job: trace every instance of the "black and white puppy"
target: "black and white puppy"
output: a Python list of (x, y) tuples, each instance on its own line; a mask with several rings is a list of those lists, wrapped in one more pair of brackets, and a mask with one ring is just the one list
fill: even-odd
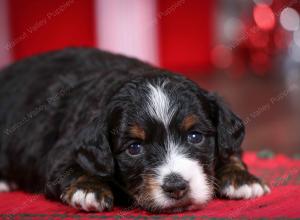
[(130, 58), (93, 49), (83, 48), (69, 48), (64, 50), (43, 54), (15, 63), (0, 72), (0, 124), (1, 128), (0, 141), (0, 191), (9, 191), (17, 188), (31, 192), (42, 192), (49, 198), (60, 200), (72, 206), (87, 211), (99, 211), (110, 210), (117, 199), (131, 198), (135, 205), (152, 212), (175, 212), (200, 208), (216, 195), (232, 199), (247, 199), (261, 196), (269, 191), (268, 187), (256, 177), (249, 173), (246, 166), (241, 160), (241, 145), (244, 135), (244, 126), (241, 120), (223, 104), (217, 96), (200, 88), (193, 82), (183, 77)]

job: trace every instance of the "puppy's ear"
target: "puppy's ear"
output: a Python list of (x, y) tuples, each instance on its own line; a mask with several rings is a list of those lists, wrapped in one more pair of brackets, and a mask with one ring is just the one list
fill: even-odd
[(212, 101), (213, 109), (215, 117), (215, 122), (217, 126), (217, 134), (218, 154), (220, 158), (226, 159), (232, 155), (241, 155), (242, 151), (241, 146), (245, 133), (245, 128), (242, 120), (228, 108), (225, 104), (217, 95), (213, 94), (209, 94), (210, 100)]
[(107, 177), (107, 178), (112, 176), (114, 171), (114, 162), (112, 153), (107, 138), (105, 126), (103, 126), (103, 123), (96, 119), (90, 123), (89, 126), (81, 131), (78, 136), (78, 140), (76, 146), (75, 155), (76, 161), (82, 168), (90, 173), (90, 174), (103, 177)]

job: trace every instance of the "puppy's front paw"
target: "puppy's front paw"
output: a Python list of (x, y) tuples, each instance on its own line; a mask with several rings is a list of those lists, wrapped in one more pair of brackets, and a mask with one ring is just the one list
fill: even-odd
[(219, 180), (219, 186), (220, 186), (219, 190), (219, 194), (223, 197), (225, 197), (231, 199), (249, 199), (259, 197), (265, 194), (270, 192), (270, 188), (260, 180), (256, 177), (251, 174), (246, 170), (238, 170), (240, 171), (234, 170), (236, 171), (226, 173), (226, 175), (224, 174)]
[(70, 205), (75, 208), (89, 212), (97, 212), (108, 211), (112, 209), (113, 205), (113, 194), (108, 186), (100, 182), (93, 179), (89, 179), (86, 177), (81, 177), (66, 190), (61, 196), (62, 201)]
[(62, 199), (64, 201), (75, 208), (90, 212), (93, 211), (97, 211), (101, 212), (102, 211), (111, 210), (113, 205), (113, 199), (111, 195), (107, 195), (100, 193), (102, 192), (89, 191), (82, 189), (76, 189), (75, 191), (71, 193), (71, 196), (67, 191), (68, 196), (63, 196)]

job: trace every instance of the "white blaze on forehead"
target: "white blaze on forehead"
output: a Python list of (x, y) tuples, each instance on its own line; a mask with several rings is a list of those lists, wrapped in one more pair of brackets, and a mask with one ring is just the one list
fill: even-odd
[(149, 87), (150, 91), (148, 95), (148, 110), (150, 115), (154, 118), (162, 122), (166, 126), (168, 126), (171, 120), (175, 110), (170, 108), (170, 100), (168, 96), (164, 90), (165, 83), (163, 83), (159, 86), (155, 86), (151, 84), (148, 84), (148, 89)]
[[(180, 150), (180, 147), (168, 134), (166, 142), (167, 152), (163, 164), (157, 168), (157, 177), (156, 179), (160, 186), (163, 186), (163, 179), (168, 175), (172, 173), (176, 173), (182, 176), (189, 184), (189, 198), (193, 201), (194, 205), (199, 205), (208, 201), (212, 196), (212, 187), (209, 186), (207, 177), (202, 166), (194, 159), (188, 157), (185, 153)], [(165, 82), (158, 85), (148, 84), (149, 91), (148, 98), (148, 104), (147, 109), (150, 116), (160, 121), (164, 124), (168, 132), (168, 127), (176, 109), (174, 109), (164, 87), (166, 83)], [(163, 208), (167, 208), (173, 205), (176, 205), (176, 201), (167, 197), (164, 193), (161, 187), (158, 187), (151, 193), (153, 193), (152, 197), (157, 205)]]
[[(182, 176), (189, 184), (189, 196), (192, 200), (195, 205), (199, 205), (207, 202), (212, 196), (212, 187), (209, 186), (208, 182), (207, 177), (202, 166), (195, 160), (189, 157), (183, 153), (175, 143), (171, 141), (168, 144), (168, 151), (164, 162), (157, 170), (158, 176), (157, 180), (161, 186), (163, 183), (163, 178), (172, 173), (176, 173)], [(163, 193), (162, 189), (159, 189), (154, 192), (154, 197), (157, 203), (161, 206), (168, 206), (173, 204), (174, 202), (169, 199)]]

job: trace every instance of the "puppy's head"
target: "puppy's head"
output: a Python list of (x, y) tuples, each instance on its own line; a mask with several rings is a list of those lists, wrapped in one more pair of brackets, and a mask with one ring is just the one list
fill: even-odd
[(113, 160), (114, 175), (118, 177), (120, 183), (142, 208), (154, 212), (176, 212), (200, 207), (212, 198), (214, 193), (214, 171), (216, 164), (220, 160), (233, 152), (239, 153), (244, 131), (240, 120), (213, 96), (206, 92), (190, 81), (178, 76), (164, 76), (150, 76), (146, 78), (139, 78), (129, 82), (113, 97), (108, 106), (107, 131), (106, 137), (108, 145), (105, 155)]

